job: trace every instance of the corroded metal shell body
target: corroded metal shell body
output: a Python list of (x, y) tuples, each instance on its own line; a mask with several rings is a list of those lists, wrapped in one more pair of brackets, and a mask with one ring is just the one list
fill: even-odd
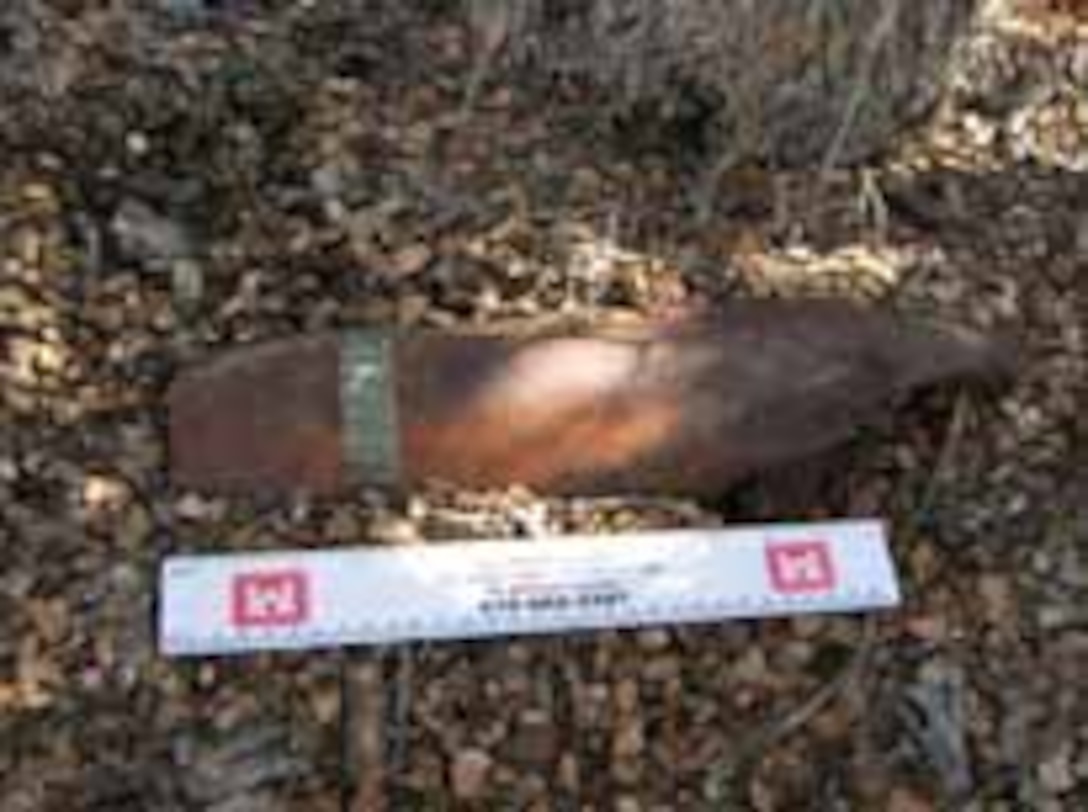
[(836, 303), (748, 303), (689, 320), (645, 324), (588, 335), (552, 336), (483, 335), (424, 332), (349, 331), (282, 340), (234, 350), (180, 377), (170, 392), (172, 468), (178, 481), (195, 487), (301, 489), (324, 493), (365, 485), (408, 489), (432, 480), (466, 488), (490, 488), (521, 484), (543, 493), (582, 494), (649, 492), (703, 496), (722, 492), (739, 479), (829, 449), (895, 405), (896, 400), (916, 387), (955, 377), (985, 374), (1001, 366), (1001, 353), (983, 339), (906, 326), (888, 316)]

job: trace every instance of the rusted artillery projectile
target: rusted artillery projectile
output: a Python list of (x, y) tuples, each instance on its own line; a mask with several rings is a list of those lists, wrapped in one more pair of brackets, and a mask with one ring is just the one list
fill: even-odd
[(837, 302), (794, 302), (741, 302), (683, 321), (655, 322), (594, 334), (531, 336), (355, 329), (242, 346), (180, 376), (169, 391), (171, 466), (177, 483), (199, 488), (333, 492), (359, 485), (411, 488), (431, 479), (471, 489), (524, 484), (542, 493), (583, 494), (638, 492), (714, 495), (745, 476), (833, 447), (912, 390), (947, 380), (990, 376), (1009, 367), (1004, 348), (983, 338), (904, 324), (888, 315)]

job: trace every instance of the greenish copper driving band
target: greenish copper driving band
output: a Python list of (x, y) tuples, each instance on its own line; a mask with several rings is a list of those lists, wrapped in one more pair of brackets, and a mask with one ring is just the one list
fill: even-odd
[(357, 328), (344, 332), (340, 349), (340, 399), (341, 403), (343, 456), (347, 473), (351, 479), (379, 485), (392, 485), (398, 483), (401, 471), (395, 383), (391, 335), (384, 330)]

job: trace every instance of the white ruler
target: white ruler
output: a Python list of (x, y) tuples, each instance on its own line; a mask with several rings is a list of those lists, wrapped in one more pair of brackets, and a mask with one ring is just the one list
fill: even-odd
[(167, 655), (200, 655), (396, 643), (401, 641), (459, 639), (829, 612), (850, 612), (898, 606), (901, 597), (883, 523), (876, 521), (845, 521), (702, 530), (683, 530), (607, 536), (567, 536), (550, 539), (458, 542), (399, 547), (170, 557), (163, 564), (159, 613), (160, 647)]

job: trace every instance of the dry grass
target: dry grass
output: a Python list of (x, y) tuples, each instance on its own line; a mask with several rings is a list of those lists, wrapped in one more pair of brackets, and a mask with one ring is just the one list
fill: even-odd
[(969, 22), (977, 4), (971, 0), (929, 0), (922, 2), (855, 0), (648, 0), (565, 3), (546, 0), (469, 0), (476, 31), (483, 45), (481, 63), (502, 53), (512, 65), (586, 78), (604, 89), (616, 112), (673, 116), (689, 95), (712, 108), (721, 166), (753, 158), (782, 164), (849, 163), (872, 155), (905, 125), (929, 109), (939, 94), (940, 81), (958, 36)]

